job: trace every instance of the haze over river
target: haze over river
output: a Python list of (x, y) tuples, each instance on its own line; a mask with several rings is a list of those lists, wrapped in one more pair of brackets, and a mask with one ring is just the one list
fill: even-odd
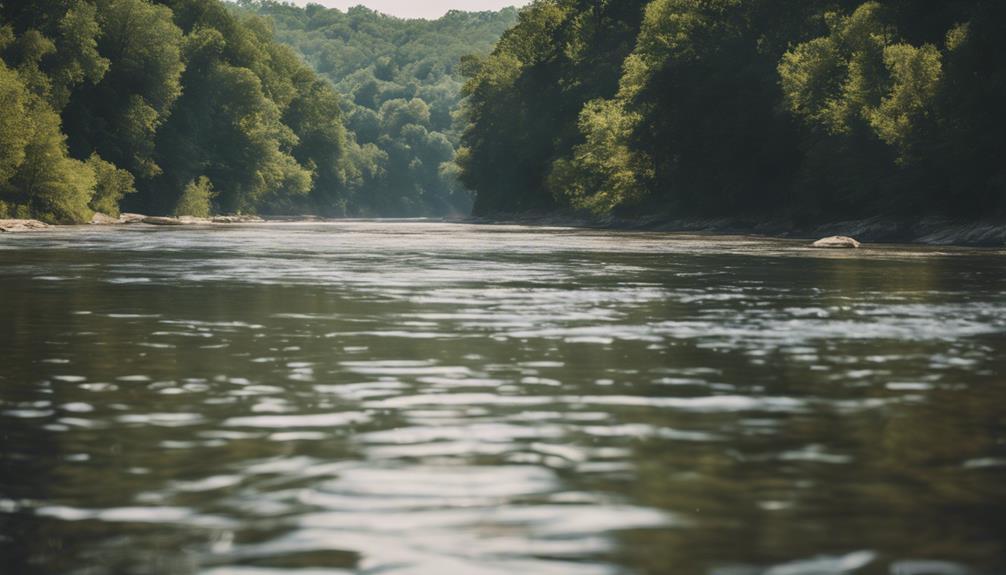
[(415, 222), (358, 222), (167, 228), (145, 226), (74, 228), (0, 238), (0, 572), (5, 574), (408, 575), (608, 574), (807, 575), (839, 574), (946, 575), (1006, 574), (1006, 252), (992, 250), (891, 246), (823, 252), (789, 240)]

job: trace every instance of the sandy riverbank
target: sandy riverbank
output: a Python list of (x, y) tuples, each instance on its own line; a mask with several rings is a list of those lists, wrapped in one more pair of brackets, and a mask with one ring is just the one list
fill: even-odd
[(851, 236), (864, 243), (912, 243), (930, 245), (952, 245), (982, 247), (1006, 247), (1006, 221), (972, 221), (933, 217), (921, 218), (878, 217), (822, 223), (798, 223), (786, 218), (674, 218), (655, 216), (629, 219), (612, 217), (588, 217), (571, 215), (511, 214), (494, 217), (472, 217), (460, 221), (478, 224), (512, 224), (624, 230), (750, 235), (812, 240), (829, 236)]

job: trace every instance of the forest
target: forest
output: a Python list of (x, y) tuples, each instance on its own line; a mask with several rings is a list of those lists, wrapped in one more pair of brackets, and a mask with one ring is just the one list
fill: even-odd
[[(516, 21), (516, 10), (471, 14), (456, 12), (434, 22), (400, 20), (359, 7), (346, 12), (313, 6), (304, 9), (267, 2), (230, 4), (215, 0), (0, 0), (0, 217), (37, 218), (54, 223), (86, 223), (95, 211), (114, 216), (122, 210), (147, 213), (204, 216), (212, 213), (418, 216), (468, 213), (472, 195), (460, 187), (453, 159), (460, 132), (453, 119), (461, 92), (460, 57), (476, 49), (486, 55), (502, 32)], [(277, 32), (296, 49), (277, 42)]]
[(463, 184), (476, 191), (476, 215), (574, 209), (630, 217), (645, 214), (697, 216), (786, 214), (796, 220), (817, 221), (849, 217), (929, 214), (968, 218), (1002, 214), (1006, 208), (1006, 126), (1005, 3), (995, 0), (946, 1), (750, 0), (539, 0), (520, 13), (518, 24), (506, 32), (489, 57), (464, 59), (467, 126), (458, 156)]
[(358, 6), (347, 11), (262, 0), (0, 0), (0, 217), (35, 217), (58, 223), (86, 222), (94, 211), (115, 215), (121, 210), (158, 214), (257, 213), (338, 216), (413, 216), (572, 213), (621, 216), (786, 216), (810, 222), (879, 215), (1002, 216), (1006, 210), (1006, 89), (1004, 4), (996, 0), (890, 1), (820, 0), (537, 0), (519, 11), (450, 12), (438, 20), (402, 20)]
[(471, 193), (460, 185), (454, 159), (464, 125), (457, 118), (463, 84), (460, 68), (461, 58), (473, 54), (488, 55), (503, 32), (516, 23), (517, 11), (510, 7), (497, 12), (450, 12), (438, 20), (405, 19), (393, 18), (360, 6), (341, 11), (310, 3), (305, 9), (288, 3), (242, 0), (239, 4), (244, 9), (268, 18), (273, 22), (277, 40), (294, 48), (323, 78), (329, 79), (341, 96), (341, 109), (346, 127), (356, 137), (353, 152), (364, 177), (356, 203), (364, 212), (385, 215), (418, 215), (469, 214), (472, 204)]
[(172, 214), (179, 207), (212, 205), (220, 212), (252, 212), (277, 206), (328, 205), (344, 194), (354, 175), (346, 155), (347, 141), (335, 91), (297, 58), (293, 51), (275, 42), (265, 21), (236, 16), (221, 2), (202, 0), (168, 0), (160, 4), (141, 0), (35, 0), (0, 3), (0, 96), (4, 103), (0, 111), (0, 211), (16, 217), (32, 216), (59, 223), (87, 221), (93, 210), (115, 215), (122, 208)]

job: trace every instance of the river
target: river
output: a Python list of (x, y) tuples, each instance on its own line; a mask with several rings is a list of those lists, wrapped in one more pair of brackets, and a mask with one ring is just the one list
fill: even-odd
[(840, 574), (945, 575), (1006, 574), (1006, 252), (992, 250), (887, 246), (824, 252), (791, 240), (398, 221), (164, 228), (145, 226), (75, 228), (0, 237), (0, 572), (13, 574), (400, 575), (608, 574), (805, 575)]

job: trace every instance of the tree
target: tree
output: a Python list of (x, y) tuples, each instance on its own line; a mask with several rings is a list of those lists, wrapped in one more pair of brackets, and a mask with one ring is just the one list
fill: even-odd
[[(302, 142), (293, 150), (298, 161), (311, 163), (316, 173), (312, 203), (323, 213), (422, 215), (467, 212), (471, 205), (470, 193), (457, 191), (461, 186), (454, 170), (440, 170), (442, 161), (453, 161), (460, 137), (461, 123), (454, 120), (462, 98), (458, 62), (466, 53), (487, 53), (505, 29), (517, 19), (513, 9), (481, 13), (452, 12), (435, 21), (403, 20), (387, 17), (365, 8), (353, 8), (345, 12), (313, 5), (303, 8), (271, 1), (241, 1), (241, 8), (271, 18), (279, 39), (292, 46), (336, 87), (347, 128), (346, 159), (340, 162), (321, 161), (305, 142), (305, 135), (294, 128)], [(336, 172), (343, 188), (333, 187)], [(389, 162), (377, 166), (371, 162)]]
[(547, 210), (569, 206), (570, 195), (551, 191), (549, 187), (567, 179), (573, 148), (584, 141), (579, 129), (579, 115), (588, 101), (612, 96), (618, 88), (618, 72), (625, 57), (631, 51), (642, 15), (642, 2), (539, 0), (521, 12), (516, 26), (505, 33), (489, 58), (468, 58), (461, 63), (468, 81), (465, 86), (466, 104), (463, 115), (468, 122), (458, 157), (461, 181), (476, 191), (474, 210), (480, 214), (511, 211)]
[(87, 159), (86, 164), (93, 170), (96, 180), (94, 194), (88, 205), (92, 210), (112, 216), (118, 216), (120, 212), (119, 207), (120, 201), (128, 194), (135, 192), (133, 175), (126, 170), (120, 169), (110, 162), (102, 160), (96, 152)]
[[(169, 214), (175, 207), (187, 183), (204, 174), (213, 179), (221, 208), (230, 211), (326, 210), (328, 202), (345, 204), (344, 186), (349, 177), (347, 142), (336, 95), (291, 50), (277, 43), (264, 19), (240, 14), (217, 0), (32, 0), (0, 4), (0, 86), (0, 193), (6, 212), (29, 213), (55, 221), (85, 221), (93, 209), (117, 214), (121, 202), (138, 211)], [(309, 194), (316, 185), (317, 206), (310, 205)]]
[(213, 186), (209, 179), (204, 176), (191, 181), (187, 184), (176, 205), (173, 213), (177, 216), (209, 217), (211, 214), (211, 201), (216, 195), (213, 190)]
[(27, 212), (51, 222), (66, 223), (82, 223), (91, 217), (89, 205), (95, 183), (95, 173), (86, 164), (68, 157), (64, 136), (60, 129), (60, 117), (41, 96), (32, 93), (16, 72), (0, 62), (0, 141), (3, 145), (0, 149), (0, 199), (5, 205), (21, 206), (13, 210), (22, 215)]
[(25, 151), (30, 139), (31, 122), (28, 113), (31, 95), (15, 71), (8, 68), (0, 61), (0, 185), (4, 184), (14, 175), (25, 159)]
[(161, 169), (154, 157), (157, 133), (182, 90), (180, 79), (184, 66), (181, 57), (182, 32), (172, 21), (172, 11), (166, 7), (154, 5), (145, 0), (98, 0), (97, 7), (103, 24), (97, 50), (109, 60), (108, 70), (96, 85), (82, 85), (70, 98), (65, 113), (71, 150), (77, 157), (85, 157), (95, 150), (104, 158), (128, 169), (138, 178), (150, 178), (160, 173)]

